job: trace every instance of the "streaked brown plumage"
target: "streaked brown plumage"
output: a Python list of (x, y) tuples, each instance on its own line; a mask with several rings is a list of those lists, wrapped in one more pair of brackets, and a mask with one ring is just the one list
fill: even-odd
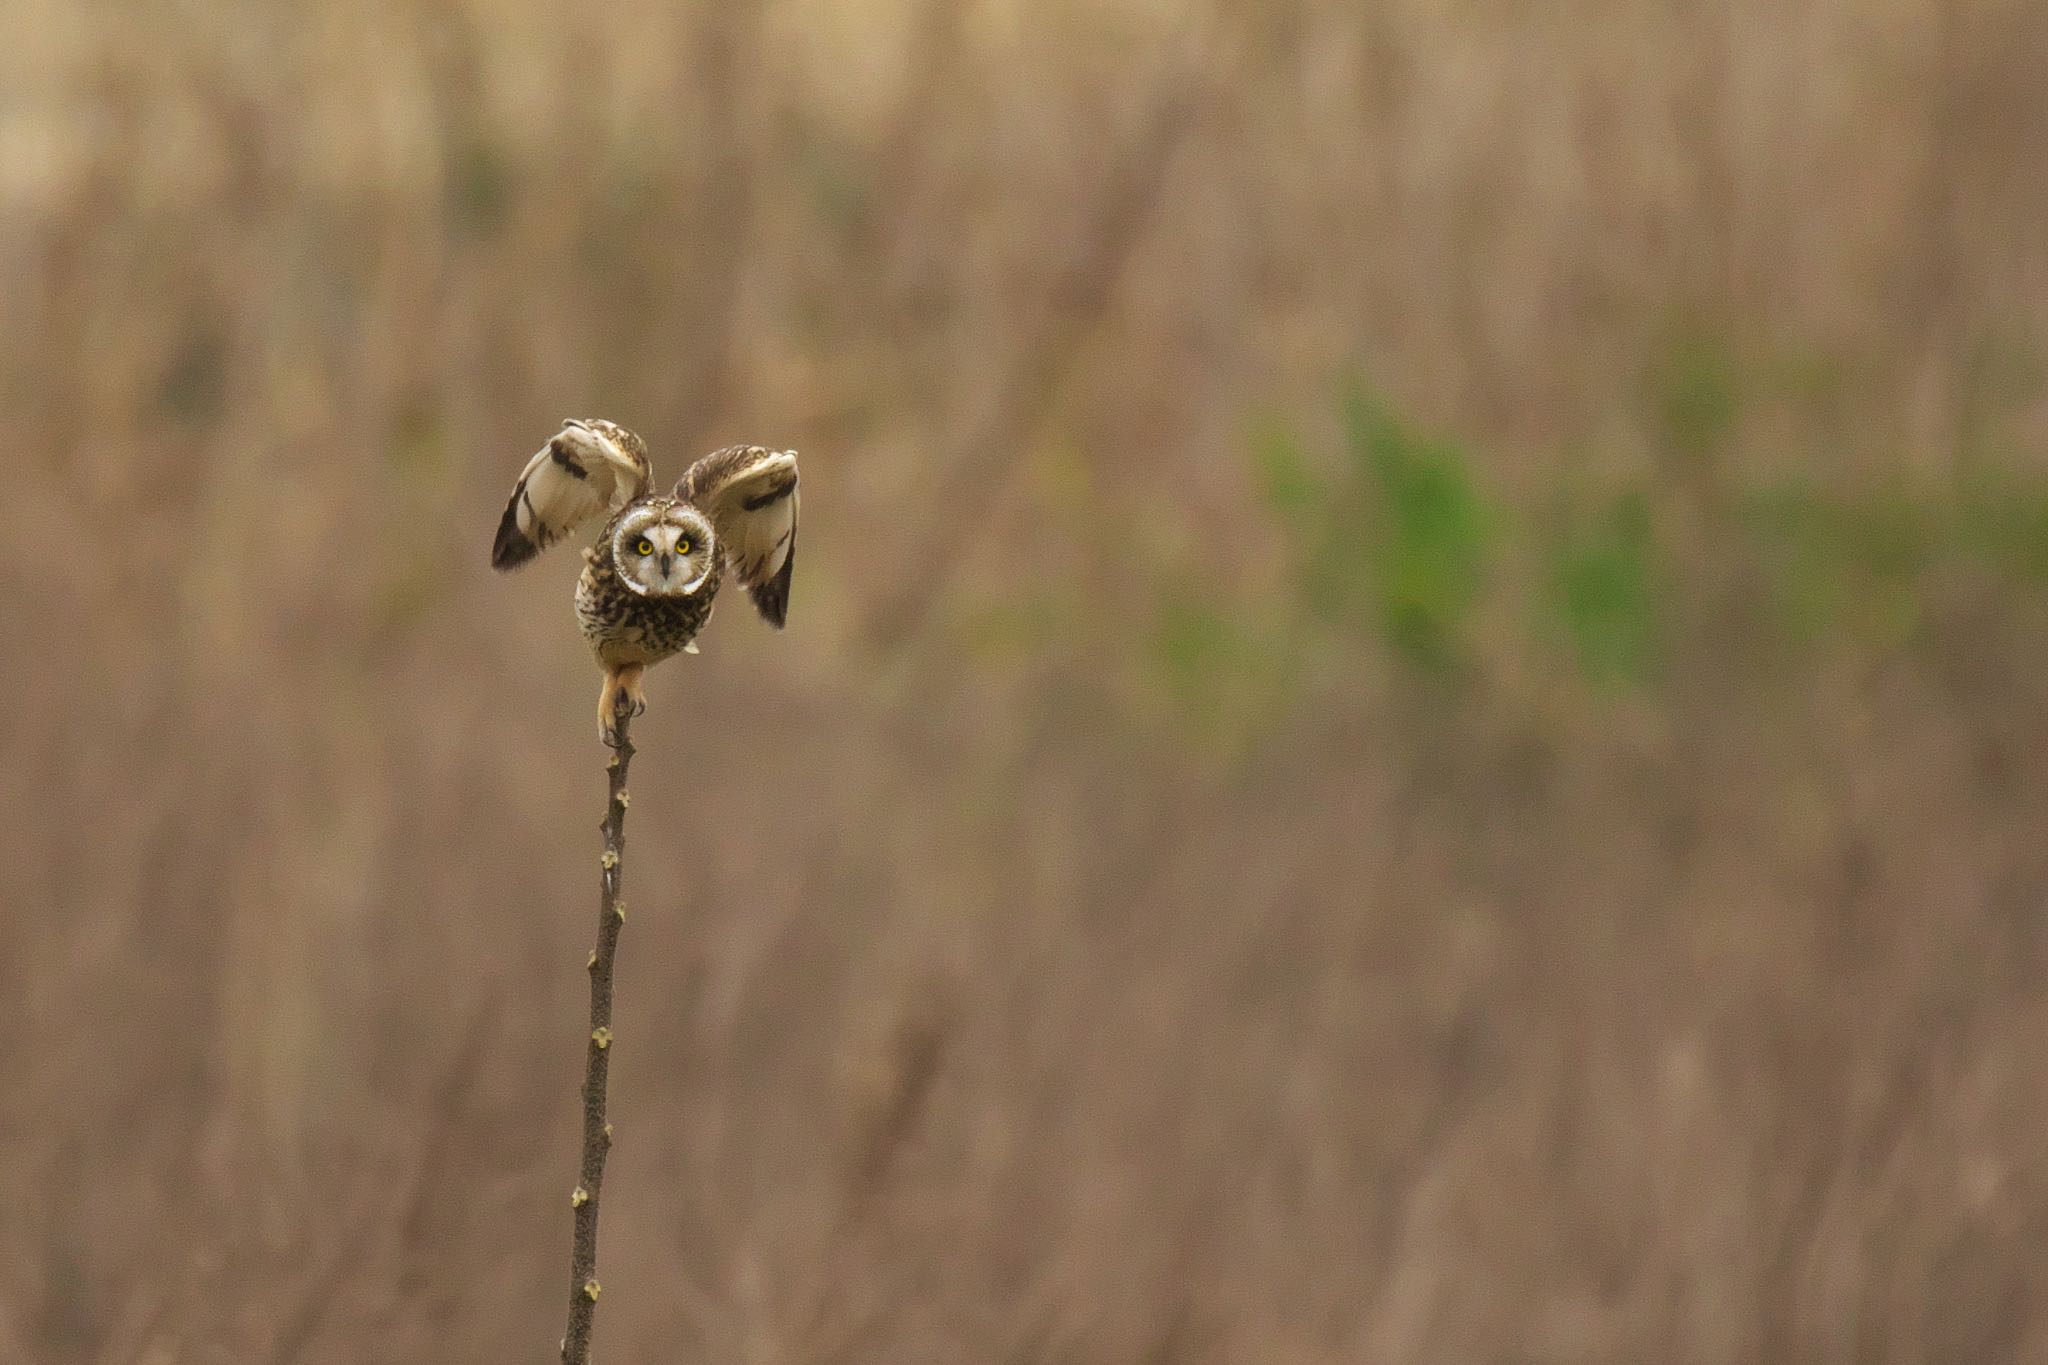
[(640, 437), (607, 421), (569, 421), (523, 469), (498, 528), (492, 551), (492, 565), (502, 571), (517, 567), (603, 511), (610, 514), (594, 546), (587, 548), (575, 599), (579, 622), (606, 676), (599, 703), (601, 735), (614, 743), (616, 717), (645, 709), (641, 680), (646, 668), (687, 649), (710, 617), (716, 593), (727, 569), (743, 584), (763, 617), (778, 628), (784, 624), (793, 569), (798, 499), (796, 453), (755, 446), (728, 446), (689, 467), (670, 495), (649, 495), (653, 472)]

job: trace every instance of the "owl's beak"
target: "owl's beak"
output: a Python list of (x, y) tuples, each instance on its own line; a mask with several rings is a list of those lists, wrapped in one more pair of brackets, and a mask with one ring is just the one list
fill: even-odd
[(667, 552), (660, 556), (659, 563), (660, 570), (663, 578), (667, 578), (672, 571), (673, 561), (673, 556)]

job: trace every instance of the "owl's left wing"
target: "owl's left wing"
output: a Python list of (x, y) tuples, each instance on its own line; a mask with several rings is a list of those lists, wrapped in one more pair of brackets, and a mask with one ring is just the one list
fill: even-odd
[(653, 475), (644, 454), (613, 435), (608, 423), (571, 420), (525, 465), (496, 532), (490, 561), (501, 572), (522, 565), (580, 525), (601, 514), (609, 515), (647, 492)]
[(778, 629), (785, 623), (794, 558), (799, 503), (797, 457), (794, 451), (773, 451), (757, 446), (734, 446), (712, 453), (692, 465), (676, 486), (675, 494), (709, 516), (730, 570), (741, 580), (761, 615)]

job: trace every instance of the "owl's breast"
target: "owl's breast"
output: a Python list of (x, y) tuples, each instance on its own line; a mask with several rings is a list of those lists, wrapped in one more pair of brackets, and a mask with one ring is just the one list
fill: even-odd
[(604, 561), (588, 564), (578, 582), (575, 607), (582, 630), (598, 659), (605, 666), (657, 663), (684, 649), (708, 620), (717, 586), (716, 573), (695, 593), (686, 597), (649, 597), (627, 589)]

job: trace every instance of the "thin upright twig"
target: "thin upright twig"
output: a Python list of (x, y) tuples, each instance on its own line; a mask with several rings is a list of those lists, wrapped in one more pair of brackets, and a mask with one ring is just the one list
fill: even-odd
[(615, 718), (617, 741), (609, 765), (609, 797), (603, 822), (604, 848), (601, 858), (601, 895), (597, 942), (587, 962), (591, 984), (590, 1030), (583, 1095), (584, 1123), (580, 1179), (571, 1197), (574, 1214), (570, 1308), (560, 1355), (565, 1365), (588, 1365), (599, 1287), (596, 1270), (600, 1197), (605, 1163), (613, 1135), (606, 1117), (615, 953), (625, 911), (621, 899), (624, 818), (629, 801), (626, 778), (634, 750), (628, 736), (630, 717), (622, 710)]

